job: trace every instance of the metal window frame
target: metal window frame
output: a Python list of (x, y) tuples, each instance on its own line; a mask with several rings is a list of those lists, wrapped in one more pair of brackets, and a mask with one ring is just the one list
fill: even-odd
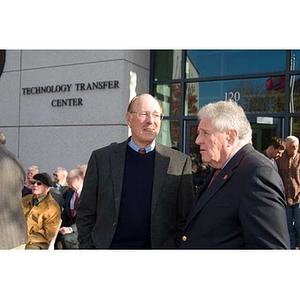
[[(150, 50), (150, 71), (149, 90), (151, 94), (154, 94), (154, 86), (162, 84), (169, 84), (180, 83), (182, 91), (181, 94), (181, 110), (179, 115), (175, 116), (168, 116), (164, 117), (164, 120), (178, 120), (180, 125), (180, 138), (179, 143), (181, 151), (185, 152), (186, 138), (185, 134), (186, 126), (186, 122), (192, 120), (197, 120), (197, 116), (188, 116), (184, 114), (186, 86), (187, 83), (206, 82), (241, 79), (252, 79), (266, 77), (285, 76), (285, 86), (287, 87), (285, 90), (285, 109), (283, 113), (260, 113), (256, 115), (278, 118), (283, 118), (282, 138), (283, 138), (291, 134), (291, 118), (295, 117), (300, 118), (300, 113), (290, 113), (289, 109), (291, 97), (291, 91), (289, 87), (290, 75), (300, 75), (300, 70), (297, 71), (291, 70), (291, 56), (292, 50), (286, 50), (286, 63), (284, 71), (247, 74), (233, 75), (217, 76), (198, 78), (185, 78), (186, 63), (187, 57), (187, 49), (181, 51), (181, 78), (174, 80), (158, 80), (154, 81), (154, 61), (155, 51), (161, 51), (159, 50)], [(251, 114), (252, 117), (257, 114)]]

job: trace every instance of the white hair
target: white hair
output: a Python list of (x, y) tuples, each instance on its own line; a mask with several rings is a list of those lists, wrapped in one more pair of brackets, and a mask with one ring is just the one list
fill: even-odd
[(295, 136), (287, 136), (285, 139), (285, 144), (288, 144), (294, 142), (298, 144), (299, 144), (299, 139)]
[(234, 129), (237, 131), (239, 139), (244, 140), (251, 143), (252, 139), (252, 131), (250, 123), (248, 120), (242, 107), (238, 105), (235, 101), (219, 101), (217, 102), (208, 104), (201, 108), (198, 113), (199, 120), (205, 117), (212, 119), (212, 123), (215, 129), (216, 129), (220, 132), (225, 132), (228, 130)]

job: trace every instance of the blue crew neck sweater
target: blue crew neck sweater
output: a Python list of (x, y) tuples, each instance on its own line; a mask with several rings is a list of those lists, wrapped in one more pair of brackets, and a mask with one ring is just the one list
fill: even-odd
[(117, 228), (110, 248), (117, 249), (150, 249), (151, 247), (150, 225), (151, 217), (151, 205), (154, 169), (155, 151), (152, 151), (143, 155), (136, 152), (128, 146), (127, 148), (126, 155), (122, 193)]

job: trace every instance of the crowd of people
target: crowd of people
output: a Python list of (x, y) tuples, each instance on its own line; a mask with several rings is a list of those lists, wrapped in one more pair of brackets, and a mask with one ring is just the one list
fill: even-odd
[(68, 171), (63, 167), (57, 167), (53, 173), (53, 181), (49, 174), (45, 172), (40, 172), (39, 166), (33, 165), (27, 169), (27, 176), (22, 191), (22, 204), (23, 212), (27, 225), (27, 242), (16, 247), (18, 249), (48, 249), (50, 242), (55, 239), (54, 244), (55, 249), (78, 249), (76, 223), (75, 225), (76, 215), (76, 208), (80, 194), (87, 165), (80, 165), (75, 169)]
[[(51, 242), (55, 249), (258, 249), (300, 249), (300, 166), (299, 141), (296, 136), (288, 136), (284, 141), (278, 137), (272, 137), (267, 148), (261, 154), (252, 146), (252, 129), (242, 108), (234, 101), (220, 101), (206, 105), (199, 110), (198, 134), (195, 143), (200, 147), (201, 163), (196, 164), (196, 159), (176, 150), (163, 146), (156, 141), (163, 117), (163, 111), (160, 102), (147, 93), (133, 97), (127, 108), (126, 119), (132, 135), (124, 141), (93, 151), (87, 165), (80, 165), (69, 171), (63, 167), (56, 167), (52, 177), (34, 164), (28, 168), (26, 177), (21, 163), (5, 146), (5, 135), (0, 133), (0, 180), (1, 230), (0, 249), (48, 249)], [(200, 166), (204, 176), (196, 178)]]

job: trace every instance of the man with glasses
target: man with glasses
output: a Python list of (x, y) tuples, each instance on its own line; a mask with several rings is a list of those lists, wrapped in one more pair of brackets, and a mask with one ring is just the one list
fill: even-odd
[(78, 232), (79, 248), (141, 249), (162, 248), (177, 248), (181, 234), (193, 199), (193, 188), (191, 166), (191, 160), (187, 155), (159, 144), (156, 139), (161, 127), (162, 116), (162, 108), (159, 102), (149, 94), (143, 94), (133, 98), (128, 107), (126, 115), (127, 123), (131, 130), (132, 134), (127, 140), (121, 143), (114, 143), (106, 147), (93, 151), (89, 161), (78, 208), (76, 221)]
[(23, 211), (27, 224), (27, 236), (28, 240), (25, 249), (38, 250), (48, 249), (50, 241), (55, 236), (60, 223), (61, 215), (60, 205), (55, 201), (51, 195), (50, 190), (52, 183), (50, 175), (47, 173), (39, 173), (34, 175), (31, 183), (32, 187), (32, 193), (22, 198)]

